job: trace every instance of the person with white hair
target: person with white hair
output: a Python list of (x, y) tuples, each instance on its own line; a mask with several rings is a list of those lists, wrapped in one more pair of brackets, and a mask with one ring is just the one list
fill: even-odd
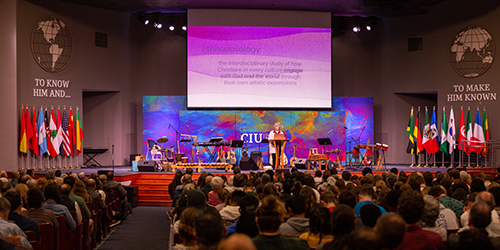
[(77, 175), (80, 180), (85, 181), (86, 180), (86, 176), (84, 172), (79, 172), (81, 173), (77, 173), (79, 174)]
[(227, 184), (224, 188), (226, 189), (231, 193), (235, 190), (233, 185), (234, 181), (234, 175), (230, 176), (227, 180)]
[(210, 183), (212, 189), (213, 190), (208, 193), (209, 203), (210, 205), (215, 206), (223, 202), (218, 199), (218, 193), (223, 187), (224, 181), (221, 177), (217, 176), (215, 178), (214, 176), (212, 180)]
[(422, 217), (420, 220), (419, 224), (423, 230), (431, 231), (436, 233), (440, 235), (443, 241), (447, 241), (447, 231), (445, 228), (437, 226), (436, 222), (440, 214), (439, 202), (430, 195), (424, 195), (423, 198), (425, 203)]
[[(281, 155), (282, 146), (281, 144), (277, 144), (276, 147), (278, 148), (275, 148), (274, 143), (273, 143), (270, 141), (269, 144), (269, 154), (271, 157), (271, 164), (274, 165), (276, 161), (276, 154)], [(269, 140), (274, 139), (275, 135), (280, 134), (284, 134), (283, 130), (282, 132), (281, 129), (281, 124), (278, 122), (276, 122), (272, 131), (270, 131), (268, 138)], [(273, 166), (276, 168), (277, 168), (277, 166)]]

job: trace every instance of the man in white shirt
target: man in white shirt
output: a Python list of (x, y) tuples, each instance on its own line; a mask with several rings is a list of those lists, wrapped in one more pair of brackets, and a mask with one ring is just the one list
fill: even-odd
[(269, 154), (271, 155), (272, 159), (271, 165), (272, 164), (276, 169), (277, 167), (278, 166), (274, 166), (276, 161), (276, 153), (278, 153), (278, 156), (282, 154), (281, 153), (282, 145), (277, 143), (277, 150), (274, 146), (274, 144), (271, 140), (273, 140), (276, 134), (284, 134), (282, 130), (281, 132), (281, 124), (278, 122), (277, 121), (274, 125), (274, 129), (271, 131), (270, 132), (268, 138), (270, 140), (269, 144)]

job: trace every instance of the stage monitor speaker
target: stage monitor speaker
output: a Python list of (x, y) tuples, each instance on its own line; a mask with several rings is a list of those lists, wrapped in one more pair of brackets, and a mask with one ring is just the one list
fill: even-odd
[(157, 164), (155, 161), (149, 160), (151, 161), (139, 161), (138, 164), (138, 168), (139, 172), (157, 172), (158, 170)]
[(258, 151), (252, 151), (250, 155), (250, 158), (254, 161), (252, 162), (257, 163), (261, 161), (262, 159), (262, 152)]
[(248, 157), (243, 157), (240, 159), (240, 163), (239, 166), (241, 170), (257, 170), (258, 168), (258, 167), (255, 163), (252, 158)]
[[(332, 161), (333, 160), (327, 160), (327, 164), (326, 169), (338, 168), (337, 163)], [(325, 165), (323, 161), (322, 163), (322, 169), (325, 169), (324, 166)]]
[(98, 170), (97, 173), (99, 175), (105, 175), (109, 172), (113, 172), (114, 171), (106, 170)]
[(300, 169), (307, 169), (307, 159), (305, 158), (298, 158), (293, 161), (295, 166), (295, 168)]

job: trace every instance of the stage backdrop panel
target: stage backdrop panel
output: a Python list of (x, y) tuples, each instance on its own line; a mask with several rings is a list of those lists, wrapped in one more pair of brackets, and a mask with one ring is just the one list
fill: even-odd
[(147, 140), (150, 139), (156, 140), (161, 137), (166, 137), (170, 140), (168, 142), (159, 145), (165, 147), (175, 146), (175, 130), (169, 127), (169, 125), (178, 130), (179, 128), (179, 112), (186, 109), (186, 96), (143, 96), (143, 139), (142, 141), (143, 155), (147, 155), (148, 149)]
[[(274, 111), (270, 110), (262, 111), (253, 110), (247, 111), (235, 110), (237, 111), (217, 110), (204, 111), (198, 110), (188, 111), (186, 107), (186, 96), (144, 96), (143, 101), (143, 155), (147, 154), (147, 138), (155, 139), (165, 136), (170, 140), (162, 146), (167, 147), (175, 145), (175, 127), (181, 134), (188, 134), (188, 126), (192, 134), (198, 136), (198, 141), (201, 142), (220, 135), (227, 141), (235, 139), (243, 139), (249, 152), (256, 151), (262, 151), (264, 162), (268, 162), (268, 143), (258, 143), (268, 136), (276, 121), (280, 122), (291, 141), (287, 146), (285, 152), (289, 160), (293, 155), (293, 145), (297, 145), (297, 158), (307, 158), (309, 148), (317, 147), (322, 154), (322, 147), (317, 143), (317, 138), (329, 137), (334, 145), (327, 146), (326, 151), (338, 148), (342, 150), (340, 157), (342, 161), (345, 157), (345, 150), (349, 151), (357, 143), (351, 142), (360, 136), (359, 143), (364, 144), (369, 139), (373, 143), (373, 98), (367, 97), (333, 97), (333, 106), (332, 111)], [(180, 143), (180, 149), (187, 157), (191, 157), (191, 143)], [(208, 159), (207, 151), (200, 147), (200, 158), (203, 162)], [(240, 152), (236, 152), (239, 159)], [(169, 128), (170, 123), (174, 128)], [(332, 155), (330, 159), (336, 159)]]
[[(345, 133), (346, 151), (351, 151), (355, 144), (366, 144), (367, 140), (370, 139), (370, 144), (375, 144), (374, 138), (373, 113), (373, 97), (332, 97), (332, 110), (341, 111), (345, 111)], [(387, 142), (379, 142), (383, 144)]]

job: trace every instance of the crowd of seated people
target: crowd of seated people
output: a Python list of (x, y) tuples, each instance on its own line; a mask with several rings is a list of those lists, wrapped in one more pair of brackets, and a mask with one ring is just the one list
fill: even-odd
[(415, 172), (407, 174), (394, 168), (389, 172), (375, 175), (366, 167), (361, 176), (352, 175), (348, 170), (338, 174), (335, 170), (300, 172), (293, 168), (289, 172), (273, 171), (243, 173), (236, 167), (231, 177), (203, 172), (196, 183), (191, 169), (175, 173), (174, 182), (168, 188), (173, 197), (173, 208), (169, 213), (174, 224), (175, 240), (173, 249), (235, 249), (234, 242), (239, 241), (238, 249), (449, 249), (500, 249), (500, 183), (490, 175), (480, 174), (475, 178), (465, 171), (450, 169), (447, 173)]
[[(1, 191), (0, 204), (0, 249), (36, 249), (32, 243), (37, 243), (37, 247), (42, 247), (45, 242), (53, 242), (54, 249), (75, 249), (74, 242), (68, 242), (64, 246), (60, 244), (64, 239), (60, 239), (60, 229), (68, 230), (69, 235), (75, 234), (78, 226), (83, 227), (79, 233), (88, 232), (88, 239), (82, 239), (82, 244), (90, 246), (90, 242), (100, 242), (103, 235), (103, 225), (112, 227), (118, 225), (130, 212), (128, 204), (121, 209), (107, 209), (106, 201), (114, 198), (114, 190), (117, 190), (122, 202), (126, 202), (126, 192), (121, 184), (113, 181), (113, 172), (101, 176), (93, 175), (87, 176), (82, 172), (78, 174), (69, 172), (63, 173), (59, 170), (55, 171), (48, 170), (43, 177), (36, 178), (32, 170), (23, 171), (19, 170), (10, 172), (10, 179), (5, 171), (0, 171), (0, 187)], [(43, 234), (46, 223), (49, 223), (52, 240), (41, 239)], [(59, 225), (58, 216), (64, 217), (65, 225)], [(102, 215), (97, 218), (97, 211), (102, 210)], [(34, 238), (29, 240), (32, 231)], [(68, 236), (71, 241), (75, 239)]]

